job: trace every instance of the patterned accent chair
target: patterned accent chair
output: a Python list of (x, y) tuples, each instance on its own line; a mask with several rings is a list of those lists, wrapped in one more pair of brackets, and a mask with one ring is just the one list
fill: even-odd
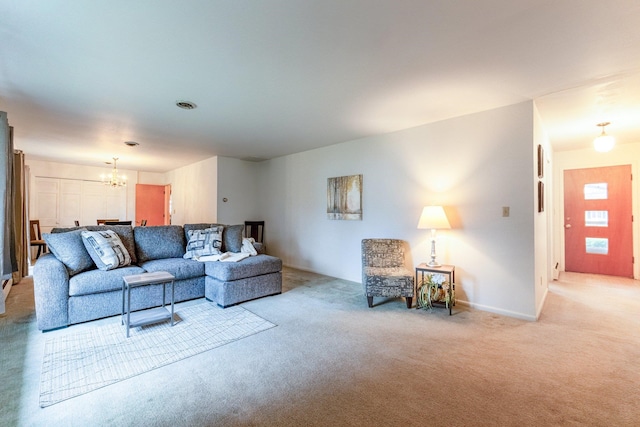
[(362, 281), (369, 308), (373, 306), (373, 297), (405, 297), (407, 308), (411, 308), (414, 294), (414, 275), (405, 265), (405, 247), (406, 243), (402, 240), (392, 239), (362, 239)]

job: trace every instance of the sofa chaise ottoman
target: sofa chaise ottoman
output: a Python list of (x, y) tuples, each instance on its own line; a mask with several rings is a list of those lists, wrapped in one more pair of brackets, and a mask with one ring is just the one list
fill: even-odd
[[(254, 245), (258, 251), (258, 255), (247, 258), (239, 262), (204, 262), (205, 268), (205, 296), (207, 300), (211, 301), (224, 308), (243, 302), (270, 295), (280, 294), (282, 290), (282, 261), (278, 258), (264, 254), (262, 245), (258, 243)], [(184, 226), (185, 236), (188, 240), (188, 233), (192, 230), (200, 230), (220, 225), (218, 224), (201, 223), (197, 224), (188, 224)], [(235, 233), (242, 233), (243, 226), (231, 226), (224, 230), (231, 235)], [(229, 238), (225, 234), (223, 238), (226, 251), (230, 249), (234, 252), (238, 252), (239, 248), (229, 248), (225, 246), (232, 246)]]

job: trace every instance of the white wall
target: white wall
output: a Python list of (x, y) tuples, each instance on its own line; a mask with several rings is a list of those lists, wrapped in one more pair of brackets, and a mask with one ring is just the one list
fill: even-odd
[[(400, 238), (408, 241), (412, 249), (411, 262), (414, 266), (426, 260), (429, 252), (428, 232), (416, 228), (421, 208), (428, 203), (445, 205), (453, 229), (440, 234), (438, 245), (439, 261), (456, 265), (457, 298), (477, 308), (532, 320), (536, 318), (535, 287), (536, 282), (534, 236), (535, 195), (534, 184), (534, 109), (532, 101), (515, 105), (426, 125), (381, 136), (375, 136), (267, 161), (260, 164), (260, 204), (269, 232), (269, 252), (282, 258), (285, 264), (357, 282), (361, 281), (360, 243), (363, 238), (378, 237)], [(326, 218), (326, 178), (353, 174), (363, 174), (363, 221), (333, 221)], [(503, 206), (510, 206), (511, 216), (505, 219), (501, 216)]]
[(223, 157), (218, 157), (218, 177), (217, 198), (218, 204), (217, 217), (218, 223), (229, 224), (243, 224), (247, 220), (262, 220), (260, 208), (258, 201), (258, 194), (259, 181), (258, 174), (259, 168), (258, 163)]
[(152, 185), (165, 185), (168, 183), (166, 174), (162, 173), (150, 172), (144, 172), (140, 171), (142, 172), (138, 172), (138, 178), (137, 183), (141, 184)]
[(217, 222), (217, 191), (218, 157), (214, 157), (165, 173), (166, 183), (171, 184), (172, 210), (171, 224), (182, 225), (186, 223)]
[[(584, 168), (623, 165), (631, 165), (633, 177), (632, 184), (632, 207), (633, 217), (637, 219), (633, 222), (633, 235), (635, 236), (633, 244), (633, 255), (635, 259), (640, 259), (640, 221), (637, 220), (640, 216), (640, 186), (638, 182), (640, 175), (640, 143), (618, 144), (609, 153), (600, 153), (592, 149), (554, 152), (554, 171), (555, 179), (553, 192), (556, 209), (553, 219), (554, 229), (558, 231), (554, 244), (554, 259), (559, 263), (561, 272), (565, 270), (564, 243), (564, 170)], [(634, 279), (640, 279), (640, 263), (636, 262), (633, 268)]]
[[(538, 110), (534, 107), (534, 142), (533, 146), (534, 170), (534, 182), (541, 181), (545, 184), (544, 199), (545, 212), (537, 212), (534, 217), (535, 273), (535, 299), (536, 319), (540, 315), (548, 290), (548, 282), (553, 278), (553, 231), (551, 227), (554, 209), (552, 193), (554, 181), (552, 163), (553, 154), (548, 137), (542, 123)], [(538, 145), (542, 146), (544, 151), (543, 158), (543, 178), (539, 178), (537, 169), (538, 155), (537, 151)], [(538, 200), (537, 188), (534, 188), (534, 205), (537, 206)]]

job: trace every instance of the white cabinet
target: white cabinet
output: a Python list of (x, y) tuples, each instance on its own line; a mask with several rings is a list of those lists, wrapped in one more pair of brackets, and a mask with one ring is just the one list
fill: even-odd
[(31, 219), (38, 219), (40, 222), (41, 231), (50, 231), (51, 228), (58, 226), (59, 220), (60, 183), (60, 180), (55, 178), (43, 178), (37, 177), (35, 181), (34, 196), (34, 205), (30, 215)]
[(82, 193), (81, 189), (82, 185), (81, 181), (65, 179), (60, 179), (59, 213), (58, 218), (61, 226), (73, 226), (75, 220), (79, 220), (81, 213), (81, 199)]
[(32, 211), (30, 215), (31, 219), (39, 219), (42, 232), (48, 232), (55, 227), (73, 227), (76, 220), (82, 225), (96, 225), (97, 218), (114, 218), (125, 220), (127, 209), (127, 194), (126, 187), (113, 188), (106, 186), (100, 182), (71, 179), (40, 177), (35, 177), (34, 184), (34, 193)]

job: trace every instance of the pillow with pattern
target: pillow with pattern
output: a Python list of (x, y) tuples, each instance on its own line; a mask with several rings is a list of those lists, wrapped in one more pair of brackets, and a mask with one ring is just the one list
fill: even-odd
[(184, 254), (183, 258), (188, 259), (197, 259), (201, 256), (218, 255), (222, 253), (222, 236), (224, 228), (223, 226), (216, 226), (200, 230), (188, 230), (188, 241), (185, 254)]
[(111, 230), (102, 230), (100, 231), (84, 231), (81, 233), (84, 246), (98, 268), (104, 271), (110, 270), (126, 266), (131, 264), (131, 258), (126, 248), (117, 234)]

